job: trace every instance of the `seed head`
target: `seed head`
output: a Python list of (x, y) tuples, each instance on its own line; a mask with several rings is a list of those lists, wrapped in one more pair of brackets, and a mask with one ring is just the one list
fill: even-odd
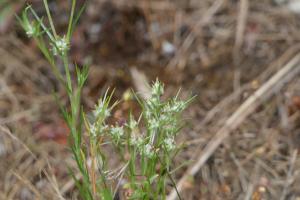
[(167, 138), (164, 140), (164, 144), (167, 150), (167, 151), (171, 151), (175, 149), (175, 142), (173, 138)]
[(155, 154), (155, 152), (153, 150), (152, 146), (149, 144), (147, 144), (143, 146), (143, 151), (144, 155), (148, 157), (148, 158), (152, 158)]
[(31, 23), (29, 23), (26, 28), (26, 30), (25, 30), (28, 37), (32, 37), (36, 35), (36, 28), (34, 26), (33, 27)]
[(53, 50), (54, 55), (57, 55), (58, 53), (63, 54), (67, 51), (69, 50), (69, 44), (65, 36), (64, 37), (60, 37), (55, 40), (54, 42), (54, 46), (52, 50)]
[(93, 112), (94, 117), (97, 118), (101, 117), (106, 118), (110, 116), (110, 109), (108, 108), (107, 107), (104, 102), (100, 99), (98, 103), (95, 107), (94, 111)]
[(124, 130), (123, 127), (119, 127), (117, 126), (115, 127), (111, 127), (110, 132), (110, 133), (112, 136), (112, 138), (116, 140), (117, 143), (124, 134)]
[(164, 92), (164, 87), (162, 83), (160, 83), (157, 79), (154, 84), (152, 86), (152, 93), (151, 91), (152, 96), (157, 97), (161, 96)]
[(97, 129), (95, 125), (93, 124), (91, 124), (90, 127), (90, 131), (91, 135), (95, 137), (97, 134)]

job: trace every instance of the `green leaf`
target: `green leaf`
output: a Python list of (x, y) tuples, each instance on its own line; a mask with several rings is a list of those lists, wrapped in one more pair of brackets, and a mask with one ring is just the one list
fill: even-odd
[(75, 65), (76, 72), (77, 78), (77, 83), (79, 88), (82, 88), (88, 77), (89, 72), (89, 68), (88, 65), (84, 65), (82, 70), (79, 69), (78, 65)]
[(49, 30), (44, 24), (42, 21), (42, 19), (41, 19), (30, 5), (27, 6), (27, 7), (33, 15), (38, 22), (42, 28), (45, 33), (46, 31), (46, 35), (47, 34), (49, 38), (52, 43), (55, 43), (55, 39), (51, 32)]
[(76, 25), (77, 25), (80, 18), (80, 17), (85, 9), (86, 7), (86, 2), (85, 2), (82, 7), (81, 7), (79, 11), (73, 20), (72, 21), (74, 22), (69, 23), (68, 33), (68, 37), (71, 38), (71, 36), (72, 36)]

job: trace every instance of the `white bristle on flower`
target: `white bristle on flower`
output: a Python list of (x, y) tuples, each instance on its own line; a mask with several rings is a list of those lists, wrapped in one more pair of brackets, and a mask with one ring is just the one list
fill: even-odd
[(175, 142), (173, 138), (167, 138), (164, 140), (164, 144), (167, 150), (170, 151), (174, 150), (175, 148)]
[(150, 158), (154, 156), (155, 154), (153, 150), (151, 145), (150, 144), (146, 144), (145, 146), (144, 144), (143, 151), (144, 155)]

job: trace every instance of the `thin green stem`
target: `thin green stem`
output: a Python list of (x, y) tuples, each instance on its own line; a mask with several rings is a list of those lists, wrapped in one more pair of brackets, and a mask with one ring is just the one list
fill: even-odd
[(72, 88), (72, 84), (70, 72), (69, 65), (68, 55), (67, 52), (63, 52), (63, 58), (62, 58), (63, 60), (64, 68), (66, 76), (67, 82), (67, 86), (70, 94), (72, 94), (73, 89)]
[(75, 10), (76, 4), (76, 0), (72, 0), (72, 5), (71, 12), (69, 20), (68, 28), (67, 37), (67, 41), (70, 42), (71, 36), (72, 31), (73, 21)]
[(31, 6), (27, 7), (29, 8), (35, 18), (40, 24), (42, 28), (46, 33), (50, 40), (50, 41), (54, 43), (55, 41), (55, 39), (49, 31), (47, 27), (46, 27), (42, 21), (42, 20), (37, 14)]
[(57, 67), (53, 58), (50, 54), (43, 40), (43, 38), (35, 38), (35, 40), (39, 48), (42, 52), (43, 54), (50, 64), (50, 66), (54, 74), (59, 80), (64, 86), (65, 84), (65, 82), (63, 77), (59, 71), (58, 71)]
[(51, 14), (49, 8), (48, 4), (48, 0), (43, 0), (46, 11), (48, 18), (51, 28), (53, 34), (55, 39), (56, 39), (58, 38), (55, 28)]
[[(168, 168), (166, 168), (166, 173), (165, 171), (166, 174), (169, 178), (171, 182), (172, 183), (175, 190), (179, 199), (179, 200), (183, 200), (182, 199), (177, 188), (176, 184), (171, 175)], [(162, 160), (159, 158), (158, 158), (160, 163), (163, 165)]]

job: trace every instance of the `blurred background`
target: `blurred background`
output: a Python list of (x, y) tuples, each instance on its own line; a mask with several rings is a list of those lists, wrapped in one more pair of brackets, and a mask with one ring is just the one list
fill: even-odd
[[(185, 143), (185, 147), (175, 160), (175, 164), (186, 163), (191, 165), (208, 142), (237, 108), (290, 60), (300, 52), (300, 1), (295, 0), (127, 0), (89, 0), (73, 36), (70, 56), (72, 61), (80, 65), (90, 64), (90, 75), (84, 91), (83, 103), (87, 111), (91, 110), (99, 97), (108, 87), (116, 89), (114, 99), (123, 99), (114, 114), (114, 120), (124, 120), (129, 110), (137, 111), (137, 103), (130, 96), (130, 90), (141, 91), (147, 90), (146, 82), (150, 83), (158, 77), (166, 85), (166, 96), (174, 95), (181, 87), (181, 97), (185, 98), (191, 95), (197, 95), (196, 99), (186, 111), (184, 115), (187, 125), (177, 140)], [(19, 14), (27, 3), (31, 4), (40, 16), (46, 16), (42, 0), (0, 0), (0, 182), (0, 199), (29, 199), (58, 199), (53, 195), (58, 187), (65, 199), (78, 199), (74, 184), (68, 173), (68, 166), (75, 166), (67, 146), (68, 128), (62, 119), (52, 94), (54, 90), (63, 99), (68, 100), (62, 88), (54, 77), (48, 64), (40, 53), (35, 43), (27, 37), (16, 21), (15, 14)], [(298, 154), (300, 143), (300, 97), (299, 76), (288, 81), (269, 99), (260, 104), (242, 124), (227, 138), (195, 176), (184, 183), (183, 199), (300, 199), (300, 161)], [(70, 1), (48, 0), (58, 33), (63, 34), (67, 27)], [(177, 181), (183, 176), (189, 165), (185, 165), (173, 174)], [(85, 0), (78, 0), (80, 5), (84, 5)], [(118, 162), (111, 159), (112, 164)]]

